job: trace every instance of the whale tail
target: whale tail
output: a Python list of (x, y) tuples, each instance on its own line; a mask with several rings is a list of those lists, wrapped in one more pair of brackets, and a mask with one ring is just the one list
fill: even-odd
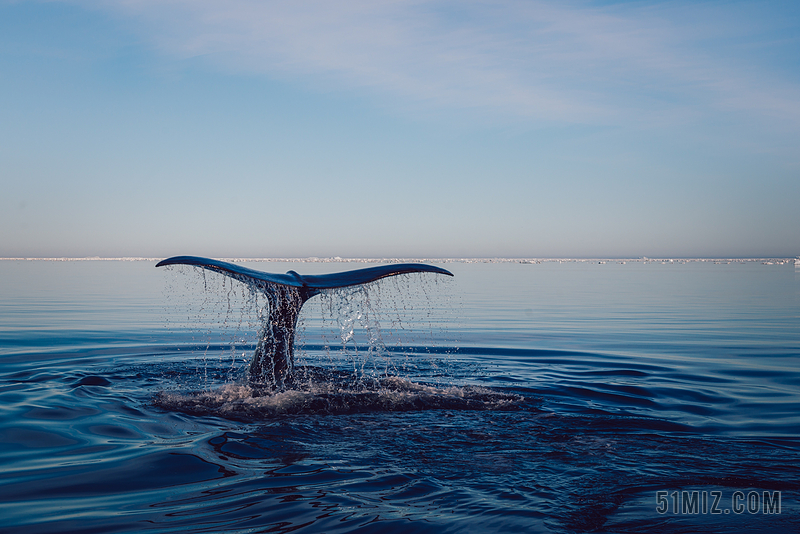
[(366, 284), (386, 277), (417, 272), (427, 272), (454, 276), (449, 271), (435, 266), (419, 263), (390, 264), (338, 273), (319, 275), (301, 275), (292, 270), (282, 274), (266, 273), (223, 261), (193, 256), (176, 256), (158, 262), (156, 267), (179, 264), (196, 266), (223, 274), (260, 290), (266, 295), (269, 305), (269, 314), (262, 325), (254, 355), (249, 368), (249, 379), (251, 383), (276, 389), (282, 388), (293, 371), (294, 340), (297, 321), (303, 304), (309, 299), (324, 290)]

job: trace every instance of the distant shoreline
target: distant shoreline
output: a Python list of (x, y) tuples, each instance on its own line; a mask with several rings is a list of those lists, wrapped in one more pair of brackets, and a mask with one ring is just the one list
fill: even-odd
[[(325, 258), (314, 257), (302, 258), (216, 258), (221, 260), (234, 263), (257, 262), (306, 263), (415, 263), (419, 262), (442, 263), (516, 263), (529, 264), (552, 263), (662, 263), (668, 264), (699, 263), (750, 263), (759, 262), (767, 264), (795, 264), (795, 258), (778, 258), (774, 257), (750, 258), (654, 258), (647, 257), (633, 258), (343, 258), (339, 257)], [(163, 257), (26, 257), (0, 258), (0, 261), (60, 261), (64, 262), (81, 261), (160, 261)]]

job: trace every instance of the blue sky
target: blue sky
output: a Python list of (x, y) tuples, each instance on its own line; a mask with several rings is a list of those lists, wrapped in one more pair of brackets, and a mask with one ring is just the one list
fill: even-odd
[(631, 257), (796, 256), (800, 249), (800, 4), (785, 2), (709, 2), (369, 1), (140, 0), (0, 1), (0, 256), (167, 256), (185, 254), (219, 257)]

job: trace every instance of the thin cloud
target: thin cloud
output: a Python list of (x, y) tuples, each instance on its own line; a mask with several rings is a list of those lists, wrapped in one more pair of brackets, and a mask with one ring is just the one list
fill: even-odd
[(792, 129), (800, 125), (800, 91), (795, 83), (705, 45), (704, 38), (735, 38), (743, 29), (727, 17), (724, 28), (711, 22), (708, 14), (723, 13), (730, 4), (707, 4), (702, 7), (661, 5), (594, 7), (584, 2), (531, 2), (365, 1), (331, 2), (327, 1), (183, 0), (88, 0), (79, 4), (112, 11), (134, 21), (162, 53), (179, 58), (204, 57), (219, 68), (300, 81), (315, 89), (364, 90), (387, 101), (439, 109), (476, 109), (515, 118), (574, 123), (598, 123), (691, 121), (709, 113), (732, 111), (783, 122)]

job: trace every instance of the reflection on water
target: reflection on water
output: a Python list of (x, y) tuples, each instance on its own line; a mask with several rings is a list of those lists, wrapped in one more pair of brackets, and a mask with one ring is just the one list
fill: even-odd
[[(800, 308), (794, 267), (752, 265), (447, 264), (457, 277), (446, 283), (407, 278), (369, 289), (369, 298), (309, 301), (301, 333), (296, 381), (275, 396), (248, 385), (244, 376), (257, 325), (247, 291), (209, 276), (202, 291), (192, 270), (163, 273), (146, 262), (0, 262), (0, 462), (0, 512), (3, 532), (255, 532), (447, 531), (534, 532), (790, 532), (799, 530), (800, 462), (799, 415)], [(782, 513), (657, 513), (657, 491), (720, 492), (727, 510), (734, 492), (781, 492)], [(250, 265), (279, 273), (300, 266)], [(303, 264), (303, 272), (330, 270), (330, 265)]]

